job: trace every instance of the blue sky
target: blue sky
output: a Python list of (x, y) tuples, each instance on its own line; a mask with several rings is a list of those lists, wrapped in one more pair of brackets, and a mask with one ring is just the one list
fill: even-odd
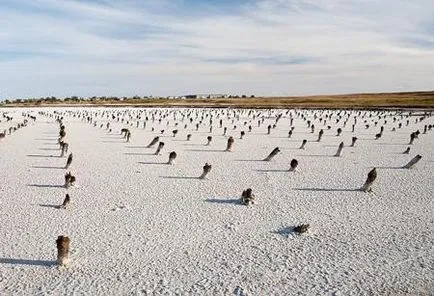
[(272, 95), (301, 95), (361, 92), (428, 90), (434, 88), (434, 1), (430, 0), (232, 0), (46, 0), (0, 0), (0, 99), (49, 96), (87, 96), (180, 95), (190, 93), (214, 93)]

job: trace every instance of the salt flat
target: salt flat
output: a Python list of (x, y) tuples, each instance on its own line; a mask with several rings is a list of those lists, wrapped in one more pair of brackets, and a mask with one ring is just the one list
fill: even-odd
[[(14, 118), (8, 122), (0, 117), (0, 132), (23, 121), (23, 114), (35, 115), (37, 119), (0, 140), (0, 295), (138, 295), (429, 295), (434, 292), (433, 269), (434, 128), (423, 133), (424, 125), (434, 125), (434, 118), (429, 116), (420, 122), (423, 112), (403, 113), (396, 111), (265, 110), (98, 108), (7, 108), (0, 111)], [(58, 143), (59, 125), (53, 115), (63, 116), (69, 150), (74, 158), (69, 170), (78, 178), (74, 187), (67, 189), (63, 187), (66, 157), (61, 158)], [(71, 264), (66, 268), (56, 267), (56, 237), (67, 234), (71, 239)], [(372, 167), (377, 167), (378, 176), (373, 186), (373, 194), (359, 191)], [(255, 205), (245, 206), (239, 203), (241, 192), (251, 187), (257, 199)], [(157, 147), (145, 148), (156, 135), (165, 145), (161, 155), (153, 155)], [(423, 157), (411, 170), (400, 168), (418, 153)], [(302, 223), (311, 224), (307, 234), (295, 234), (291, 228)], [(213, 166), (205, 181), (198, 179), (206, 162)], [(73, 203), (66, 209), (58, 209), (68, 191)], [(262, 161), (276, 146), (282, 151), (269, 162)], [(224, 152), (229, 135), (235, 138), (233, 152)], [(177, 152), (176, 165), (166, 165), (170, 151)], [(120, 136), (121, 127), (131, 130), (130, 143)], [(294, 157), (299, 163), (296, 172), (288, 172), (289, 164)], [(341, 140), (346, 144), (340, 157), (333, 157)], [(408, 145), (411, 132), (421, 131), (413, 145)], [(266, 126), (275, 124), (278, 114), (283, 115), (268, 135)], [(289, 139), (290, 115), (293, 119), (294, 132)], [(374, 140), (382, 125), (385, 129), (382, 138)], [(227, 130), (226, 136), (218, 123), (221, 118)], [(324, 137), (317, 143), (319, 129), (324, 129)], [(299, 149), (303, 138), (308, 141), (304, 150)], [(349, 147), (353, 136), (358, 138), (354, 147)], [(307, 120), (316, 126), (312, 134)], [(210, 146), (205, 145), (210, 134), (213, 138)], [(409, 154), (401, 154), (408, 147), (412, 147)], [(342, 135), (336, 136), (337, 128), (342, 128)], [(358, 121), (352, 133), (354, 116)], [(85, 116), (92, 117), (92, 123), (85, 121)], [(174, 129), (180, 130), (176, 136), (171, 136)], [(240, 131), (245, 131), (245, 137), (240, 140)], [(186, 141), (187, 134), (192, 134), (191, 141)], [(211, 115), (213, 130), (209, 133)], [(111, 132), (105, 127), (109, 121)]]

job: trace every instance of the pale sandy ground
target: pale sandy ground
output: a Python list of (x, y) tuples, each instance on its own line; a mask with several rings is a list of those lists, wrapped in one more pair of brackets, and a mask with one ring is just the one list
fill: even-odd
[[(68, 190), (73, 204), (66, 210), (54, 208), (62, 202), (67, 191), (63, 188), (66, 158), (59, 158), (57, 139), (59, 125), (51, 118), (42, 116), (0, 141), (0, 295), (353, 295), (432, 295), (434, 288), (433, 212), (434, 174), (434, 129), (416, 139), (409, 155), (401, 154), (408, 146), (409, 134), (427, 124), (434, 124), (433, 116), (415, 124), (419, 116), (411, 117), (409, 126), (397, 115), (404, 128), (390, 131), (399, 124), (392, 119), (391, 113), (375, 127), (372, 122), (379, 118), (359, 115), (355, 133), (351, 132), (352, 118), (344, 128), (342, 122), (334, 123), (338, 111), (332, 111), (331, 130), (326, 130), (321, 143), (315, 142), (319, 129), (326, 127), (313, 119), (313, 111), (303, 111), (317, 128), (313, 135), (301, 117), (295, 117), (293, 137), (288, 139), (289, 119), (286, 110), (266, 111), (260, 111), (266, 118), (261, 127), (244, 110), (238, 122), (224, 116), (224, 125), (235, 139), (234, 152), (223, 152), (227, 141), (215, 117), (213, 133), (209, 133), (208, 117), (197, 133), (193, 123), (185, 130), (180, 114), (187, 110), (171, 109), (178, 112), (179, 132), (174, 139), (170, 134), (174, 127), (173, 112), (161, 124), (149, 122), (143, 130), (144, 117), (132, 120), (130, 144), (119, 136), (120, 128), (129, 126), (111, 120), (113, 133), (98, 127), (109, 120), (96, 117), (97, 127), (71, 116), (65, 116), (67, 139), (74, 157), (70, 171), (77, 177), (76, 186)], [(55, 264), (56, 254), (55, 239), (63, 233), (71, 238), (71, 266), (59, 269)], [(67, 109), (40, 109), (0, 109), (15, 117), (12, 125), (1, 118), (0, 131), (21, 121), (22, 110), (35, 114), (40, 110), (62, 112)], [(368, 172), (375, 166), (379, 172), (371, 194), (353, 190), (363, 185)], [(166, 144), (161, 156), (152, 155), (156, 148), (144, 148), (161, 129), (167, 130), (161, 139)], [(252, 187), (257, 200), (255, 205), (247, 207), (237, 203), (242, 190)], [(71, 109), (74, 113), (85, 110), (100, 114), (104, 111), (122, 114), (127, 110), (134, 118), (142, 109)], [(309, 234), (295, 235), (290, 228), (301, 223), (309, 223), (311, 227)], [(418, 153), (424, 157), (412, 170), (399, 169)], [(213, 165), (207, 180), (192, 178), (200, 175), (205, 161)], [(270, 162), (261, 162), (276, 145), (283, 151)], [(266, 134), (267, 124), (273, 124), (277, 113), (285, 114), (270, 135)], [(299, 161), (298, 172), (287, 172), (292, 157)], [(172, 150), (178, 153), (175, 166), (165, 165)], [(346, 143), (341, 157), (332, 157), (341, 141)], [(381, 125), (385, 126), (383, 138), (373, 140)], [(202, 114), (217, 114), (226, 110), (196, 110)], [(348, 147), (354, 134), (359, 138), (354, 148)], [(303, 138), (308, 140), (305, 150), (298, 150)], [(212, 145), (204, 146), (208, 134), (213, 136)], [(252, 120), (251, 134), (242, 122)], [(343, 127), (342, 137), (335, 136), (337, 127)], [(242, 129), (247, 133), (243, 141), (238, 138)], [(184, 141), (188, 132), (193, 135), (190, 142)], [(364, 119), (372, 126), (365, 130)]]

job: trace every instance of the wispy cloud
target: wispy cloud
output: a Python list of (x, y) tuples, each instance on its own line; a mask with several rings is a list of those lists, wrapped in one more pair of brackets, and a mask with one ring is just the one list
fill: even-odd
[(241, 57), (219, 58), (211, 58), (203, 60), (206, 62), (210, 62), (221, 63), (232, 64), (253, 63), (261, 65), (299, 65), (313, 62), (314, 61), (306, 57), (296, 57), (290, 58), (274, 56), (268, 56), (270, 57), (263, 56), (265, 57)]
[(83, 1), (73, 0), (2, 0), (0, 6), (0, 98), (33, 96), (104, 95), (168, 95), (198, 92), (239, 93), (266, 95), (278, 95), (431, 89), (434, 72), (434, 3), (429, 0), (404, 1), (344, 0), (248, 0), (239, 1), (219, 0), (214, 1), (188, 0), (128, 0), (124, 1), (104, 0)]

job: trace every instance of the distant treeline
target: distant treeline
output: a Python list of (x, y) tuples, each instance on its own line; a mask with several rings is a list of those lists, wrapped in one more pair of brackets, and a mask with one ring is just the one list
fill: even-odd
[(99, 97), (95, 96), (86, 98), (82, 97), (73, 96), (64, 98), (58, 98), (53, 96), (49, 97), (17, 99), (7, 99), (1, 102), (0, 103), (7, 104), (27, 104), (34, 105), (46, 103), (51, 103), (55, 104), (62, 103), (96, 103), (100, 102), (104, 103), (111, 102), (133, 102), (135, 103), (143, 101), (147, 102), (157, 100), (185, 100), (198, 99), (196, 100), (205, 99), (227, 99), (250, 98), (255, 98), (255, 95), (246, 96), (248, 95), (226, 95), (221, 97), (209, 96), (202, 96), (204, 97), (188, 95), (190, 96), (180, 96), (158, 97), (146, 96), (142, 97), (138, 96), (129, 97), (103, 96)]
[(53, 104), (66, 102), (69, 103), (79, 103), (84, 102), (82, 103), (97, 102), (109, 102), (130, 101), (135, 101), (139, 100), (150, 99), (149, 97), (141, 97), (137, 96), (131, 97), (116, 97), (112, 96), (108, 97), (104, 96), (100, 97), (92, 97), (86, 98), (74, 96), (63, 98), (59, 98), (53, 96), (49, 97), (36, 98), (16, 99), (7, 99), (0, 103), (7, 104), (26, 104), (35, 105), (46, 103), (51, 103)]

